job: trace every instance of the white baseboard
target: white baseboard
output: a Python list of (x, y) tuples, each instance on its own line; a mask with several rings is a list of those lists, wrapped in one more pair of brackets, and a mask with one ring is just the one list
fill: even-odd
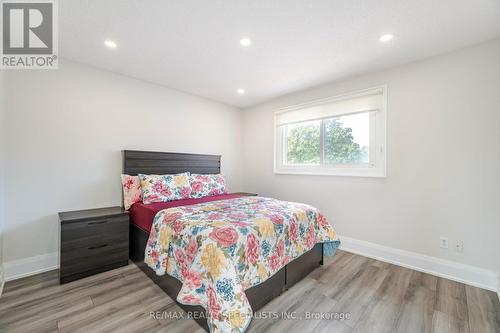
[(5, 276), (4, 271), (3, 264), (0, 264), (0, 298), (2, 294), (5, 282)]
[(48, 254), (40, 255), (3, 263), (5, 275), (5, 281), (9, 281), (32, 275), (56, 269), (59, 267), (58, 256), (58, 252), (54, 252)]
[(481, 288), (497, 292), (499, 274), (496, 272), (456, 262), (398, 249), (372, 243), (343, 236), (339, 236), (341, 243), (340, 249), (353, 253), (423, 272)]
[(499, 299), (500, 302), (500, 272), (499, 275), (497, 283), (497, 295)]

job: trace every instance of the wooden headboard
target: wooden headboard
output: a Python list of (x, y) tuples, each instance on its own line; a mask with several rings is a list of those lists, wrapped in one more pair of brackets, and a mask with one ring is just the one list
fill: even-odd
[(220, 173), (221, 161), (221, 155), (215, 155), (194, 154), (182, 153), (158, 152), (128, 150), (123, 150), (123, 173), (134, 176), (140, 173), (147, 174), (172, 174), (186, 172), (201, 174), (216, 174)]

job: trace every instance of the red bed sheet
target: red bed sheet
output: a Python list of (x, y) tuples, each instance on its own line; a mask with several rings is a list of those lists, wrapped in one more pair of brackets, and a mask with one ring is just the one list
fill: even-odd
[(223, 195), (210, 196), (199, 198), (193, 198), (166, 202), (162, 202), (147, 204), (140, 202), (133, 204), (129, 211), (130, 213), (131, 223), (132, 223), (145, 231), (150, 232), (154, 218), (159, 211), (168, 208), (190, 205), (212, 201), (232, 199), (243, 196), (239, 194), (225, 194)]

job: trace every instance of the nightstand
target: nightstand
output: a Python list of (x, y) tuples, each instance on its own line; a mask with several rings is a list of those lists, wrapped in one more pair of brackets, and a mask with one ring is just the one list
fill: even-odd
[(231, 194), (237, 194), (243, 196), (258, 196), (258, 194), (246, 192), (236, 192)]
[(129, 214), (120, 207), (103, 208), (59, 213), (60, 225), (60, 261), (59, 278), (61, 284), (119, 267), (128, 265), (129, 249)]

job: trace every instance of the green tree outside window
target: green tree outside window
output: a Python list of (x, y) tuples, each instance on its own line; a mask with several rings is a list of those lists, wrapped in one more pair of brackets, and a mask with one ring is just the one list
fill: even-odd
[[(324, 162), (328, 164), (357, 164), (369, 162), (369, 156), (368, 147), (364, 146), (362, 147), (354, 141), (351, 128), (343, 126), (342, 122), (337, 118), (323, 120), (325, 128), (324, 150)], [(289, 125), (287, 132), (287, 162), (290, 164), (320, 164), (321, 148), (320, 141), (321, 121), (315, 121), (294, 125)]]

